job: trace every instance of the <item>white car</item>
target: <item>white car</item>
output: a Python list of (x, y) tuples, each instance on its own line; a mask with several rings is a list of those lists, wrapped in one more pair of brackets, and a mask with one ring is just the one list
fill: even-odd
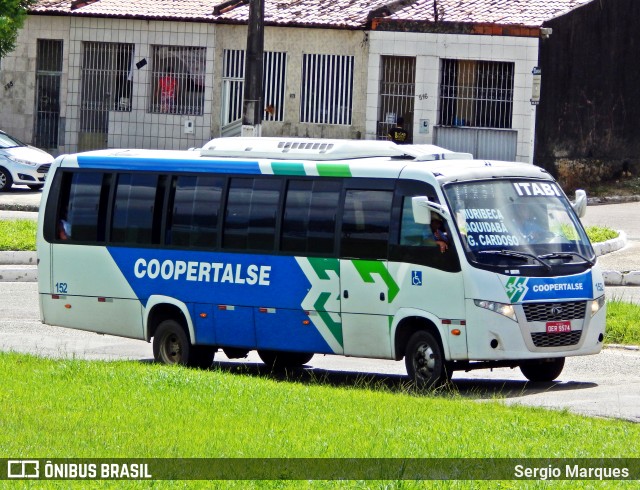
[(9, 190), (13, 184), (27, 185), (31, 190), (40, 190), (44, 185), (46, 176), (54, 157), (48, 153), (32, 146), (23, 143), (0, 130), (0, 192)]

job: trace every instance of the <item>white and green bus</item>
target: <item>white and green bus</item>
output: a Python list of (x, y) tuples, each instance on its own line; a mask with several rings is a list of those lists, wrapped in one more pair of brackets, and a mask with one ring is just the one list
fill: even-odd
[(519, 367), (528, 380), (551, 381), (562, 373), (565, 357), (599, 353), (605, 332), (604, 282), (594, 252), (572, 204), (548, 172), (531, 164), (479, 160), (426, 145), (402, 146), (380, 141), (314, 140), (288, 138), (220, 138), (192, 151), (106, 150), (57, 157), (44, 190), (38, 228), (39, 296), (42, 323), (149, 341), (158, 362), (210, 367), (219, 348), (230, 358), (242, 358), (255, 349), (264, 362), (275, 367), (303, 366), (315, 353), (405, 361), (408, 373), (418, 386), (431, 387), (447, 381), (453, 371), (498, 367)]

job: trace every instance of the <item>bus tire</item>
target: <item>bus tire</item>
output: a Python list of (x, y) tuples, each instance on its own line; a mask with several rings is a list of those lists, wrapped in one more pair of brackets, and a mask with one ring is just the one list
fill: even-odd
[(558, 358), (540, 359), (536, 360), (526, 361), (520, 364), (520, 369), (522, 373), (529, 381), (536, 382), (549, 382), (555, 380), (562, 372), (565, 362), (565, 357), (560, 357)]
[(205, 368), (211, 367), (216, 350), (216, 348), (211, 346), (195, 346), (191, 344), (187, 335), (182, 325), (173, 319), (169, 319), (160, 323), (154, 335), (153, 344), (153, 351), (155, 360), (168, 365), (180, 365)]
[(437, 339), (429, 332), (421, 330), (414, 333), (409, 339), (405, 353), (405, 362), (407, 373), (415, 385), (421, 389), (433, 389), (447, 383), (449, 379), (449, 373), (442, 349)]
[(268, 350), (258, 350), (258, 355), (264, 363), (266, 365), (273, 369), (293, 368), (300, 367), (309, 362), (312, 358), (314, 354), (312, 353), (296, 352), (288, 352)]

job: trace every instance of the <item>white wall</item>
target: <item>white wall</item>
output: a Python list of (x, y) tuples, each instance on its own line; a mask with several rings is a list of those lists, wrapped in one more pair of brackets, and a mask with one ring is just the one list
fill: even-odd
[[(215, 28), (213, 24), (174, 22), (153, 22), (134, 20), (77, 18), (71, 19), (70, 34), (70, 52), (68, 71), (69, 75), (67, 121), (67, 146), (72, 153), (77, 150), (80, 119), (80, 86), (82, 41), (130, 43), (135, 43), (134, 63), (146, 58), (147, 64), (142, 69), (133, 68), (132, 110), (128, 112), (109, 111), (109, 132), (108, 147), (117, 148), (185, 149), (200, 145), (211, 139), (211, 126), (213, 74), (209, 69), (205, 77), (205, 96), (202, 116), (149, 113), (149, 98), (153, 92), (151, 85), (152, 56), (151, 45), (206, 47), (206, 67), (213, 66), (215, 46)], [(194, 124), (194, 133), (184, 133), (184, 122), (190, 119)]]
[[(29, 16), (24, 28), (19, 31), (15, 50), (4, 57), (0, 62), (0, 128), (28, 144), (32, 141), (34, 126), (37, 42), (41, 38), (64, 41), (63, 56), (63, 66), (66, 67), (68, 61), (69, 19), (64, 17), (51, 17)], [(61, 114), (64, 118), (66, 99), (63, 93), (61, 100)], [(66, 87), (66, 69), (63, 68), (61, 85)]]

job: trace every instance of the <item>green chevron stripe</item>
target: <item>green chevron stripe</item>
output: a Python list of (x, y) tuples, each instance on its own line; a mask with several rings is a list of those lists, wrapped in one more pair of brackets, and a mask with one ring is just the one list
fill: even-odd
[(334, 337), (344, 349), (342, 330), (342, 326), (341, 323), (333, 321), (325, 306), (331, 295), (329, 292), (324, 292), (319, 295), (317, 300), (314, 304), (314, 308)]
[(329, 271), (334, 271), (339, 278), (340, 273), (339, 270), (339, 259), (308, 258), (308, 261), (314, 270), (314, 271), (321, 280), (326, 280), (331, 279), (327, 273)]
[(388, 290), (388, 303), (392, 303), (399, 292), (399, 288), (397, 284), (394, 280), (383, 262), (379, 261), (351, 261), (365, 283), (374, 283), (373, 273), (379, 275), (387, 286)]
[(331, 177), (351, 177), (352, 175), (348, 164), (335, 164), (317, 163), (317, 169), (320, 176)]
[(272, 162), (271, 165), (274, 175), (288, 175), (305, 176), (306, 174), (303, 163), (289, 162)]

